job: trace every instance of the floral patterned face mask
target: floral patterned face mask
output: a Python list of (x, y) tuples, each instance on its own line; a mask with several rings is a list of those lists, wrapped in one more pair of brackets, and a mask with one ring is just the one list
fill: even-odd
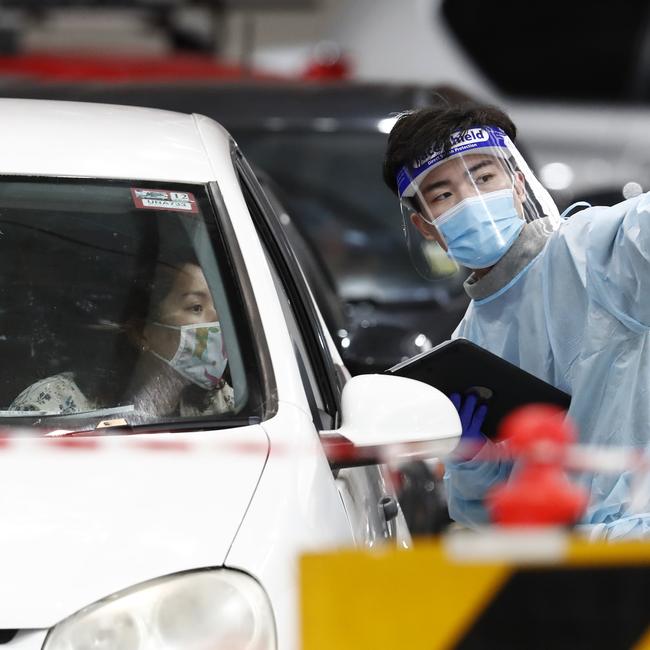
[(169, 365), (180, 374), (197, 385), (207, 390), (218, 385), (227, 365), (227, 357), (224, 347), (221, 327), (219, 321), (178, 326), (169, 325), (157, 322), (153, 323), (158, 326), (179, 331), (180, 335), (179, 344), (175, 354), (170, 361), (152, 350), (154, 355)]

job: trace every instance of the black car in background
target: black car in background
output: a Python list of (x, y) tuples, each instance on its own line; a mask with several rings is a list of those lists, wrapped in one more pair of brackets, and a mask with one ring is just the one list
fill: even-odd
[[(346, 364), (352, 373), (381, 371), (448, 338), (465, 311), (468, 301), (461, 285), (468, 272), (450, 267), (441, 249), (424, 252), (438, 273), (436, 281), (425, 280), (416, 273), (404, 241), (398, 201), (382, 183), (381, 166), (388, 131), (397, 112), (442, 101), (457, 101), (467, 98), (453, 89), (345, 82), (315, 83), (272, 82), (128, 84), (105, 85), (86, 82), (78, 85), (6, 85), (0, 88), (0, 96), (61, 99), (147, 106), (208, 115), (223, 124), (233, 135), (251, 163), (268, 173), (285, 218), (303, 237), (298, 253)], [(334, 305), (331, 289), (338, 295), (339, 307)]]

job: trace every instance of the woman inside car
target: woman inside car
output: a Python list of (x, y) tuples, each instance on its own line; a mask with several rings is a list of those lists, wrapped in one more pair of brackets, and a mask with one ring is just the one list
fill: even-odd
[(192, 255), (185, 254), (170, 262), (156, 264), (156, 272), (135, 280), (131, 293), (131, 314), (123, 324), (105, 322), (95, 328), (118, 333), (110, 358), (116, 361), (110, 370), (80, 361), (78, 370), (59, 373), (36, 382), (21, 392), (8, 408), (13, 411), (57, 413), (64, 415), (120, 406), (133, 406), (134, 419), (141, 421), (175, 415), (186, 417), (227, 413), (234, 411), (234, 396), (226, 374), (227, 359), (219, 318), (204, 274)]

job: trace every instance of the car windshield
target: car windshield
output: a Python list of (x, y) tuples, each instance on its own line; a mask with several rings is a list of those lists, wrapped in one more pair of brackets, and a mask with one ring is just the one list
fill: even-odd
[(0, 349), (3, 362), (0, 385), (0, 423), (57, 426), (72, 429), (162, 423), (208, 422), (216, 428), (261, 415), (260, 383), (255, 360), (255, 349), (238, 288), (206, 189), (202, 185), (78, 179), (4, 177), (0, 182)]
[(304, 235), (321, 254), (336, 282), (338, 292), (344, 300), (375, 300), (379, 302), (424, 301), (442, 297), (440, 293), (460, 294), (466, 273), (450, 264), (444, 252), (436, 245), (423, 240), (421, 253), (432, 267), (432, 274), (440, 279), (432, 282), (418, 275), (410, 258), (404, 239), (398, 200), (383, 184), (381, 170), (386, 136), (379, 132), (332, 132), (252, 131), (233, 127), (237, 140), (252, 161), (270, 174), (281, 190), (280, 199)]

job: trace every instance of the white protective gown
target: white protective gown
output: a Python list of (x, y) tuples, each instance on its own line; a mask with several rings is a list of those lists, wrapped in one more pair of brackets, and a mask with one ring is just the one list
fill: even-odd
[[(543, 237), (533, 223), (526, 226), (512, 248), (486, 276), (465, 286), (473, 299), (453, 336), (466, 338), (572, 395), (569, 414), (579, 427), (580, 442), (650, 449), (650, 194), (644, 194), (611, 207), (593, 207), (580, 212), (563, 221), (558, 231)], [(592, 532), (611, 538), (650, 535), (650, 489), (642, 512), (629, 512), (631, 473), (615, 476), (602, 474), (577, 477), (590, 489), (590, 505), (582, 523), (592, 525)], [(446, 485), (451, 518), (470, 525), (485, 523), (489, 520), (481, 502), (488, 488), (509, 476), (511, 464), (494, 459), (494, 444), (488, 442), (474, 459), (463, 462), (450, 460), (447, 466)]]

